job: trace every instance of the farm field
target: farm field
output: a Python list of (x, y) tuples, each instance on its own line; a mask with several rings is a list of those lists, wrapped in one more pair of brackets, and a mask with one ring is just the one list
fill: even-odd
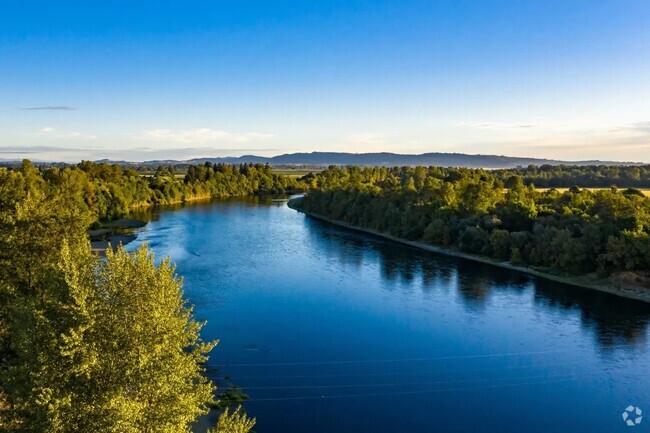
[(321, 169), (301, 169), (303, 168), (298, 169), (278, 168), (279, 169), (271, 168), (272, 173), (273, 173), (290, 177), (297, 178), (304, 176), (310, 173), (317, 173), (323, 170)]
[[(650, 196), (650, 188), (635, 188), (643, 192), (645, 196)], [(609, 188), (585, 188), (592, 191), (604, 190)], [(564, 192), (569, 190), (569, 188), (555, 188), (557, 190), (561, 192)], [(537, 188), (536, 189), (536, 190), (541, 191), (546, 191), (554, 188)], [(624, 189), (626, 188), (622, 188), (620, 189)]]

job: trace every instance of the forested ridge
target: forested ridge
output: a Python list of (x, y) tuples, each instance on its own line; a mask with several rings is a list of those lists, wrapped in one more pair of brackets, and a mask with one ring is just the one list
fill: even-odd
[[(298, 205), (300, 209), (336, 220), (385, 233), (408, 240), (416, 240), (519, 265), (531, 266), (562, 275), (579, 275), (592, 274), (604, 277), (614, 274), (630, 283), (648, 286), (648, 271), (650, 267), (650, 199), (637, 189), (612, 187), (599, 190), (573, 187), (563, 192), (553, 189), (540, 191), (529, 181), (542, 177), (540, 169), (490, 171), (478, 169), (452, 169), (435, 167), (349, 168), (331, 167), (321, 173), (303, 178), (311, 188)], [(623, 170), (614, 168), (608, 171), (612, 177), (606, 181), (613, 186)], [(634, 167), (634, 178), (647, 179), (647, 168)], [(583, 172), (591, 176), (596, 168), (584, 168)]]
[[(264, 167), (206, 167), (185, 180), (173, 180), (163, 170), (151, 179), (144, 179), (111, 166), (84, 163), (75, 168), (39, 170), (27, 161), (13, 170), (0, 169), (0, 432), (40, 433), (99, 432), (105, 433), (190, 432), (193, 423), (217, 404), (220, 395), (206, 375), (205, 364), (216, 341), (202, 341), (200, 334), (203, 324), (194, 319), (192, 308), (183, 297), (182, 284), (168, 258), (158, 263), (145, 245), (131, 254), (119, 247), (115, 252), (107, 249), (105, 260), (90, 252), (87, 229), (94, 221), (119, 215), (136, 205), (171, 201), (206, 191), (217, 194), (248, 193), (282, 186), (283, 180), (270, 175)], [(222, 413), (215, 427), (217, 433), (247, 433), (255, 423), (239, 410)]]

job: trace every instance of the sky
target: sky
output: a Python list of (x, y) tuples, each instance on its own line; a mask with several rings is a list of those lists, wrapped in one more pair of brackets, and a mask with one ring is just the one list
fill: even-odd
[(0, 0), (0, 159), (78, 161), (82, 159), (145, 160), (252, 154), (268, 156), (286, 153), (320, 151), (421, 153), (444, 152), (540, 157), (569, 160), (591, 159), (650, 162), (650, 0), (584, 0), (309, 1), (78, 1)]

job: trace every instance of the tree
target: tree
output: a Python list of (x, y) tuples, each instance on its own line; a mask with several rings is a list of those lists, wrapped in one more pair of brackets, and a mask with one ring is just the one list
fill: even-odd
[[(51, 314), (57, 314), (49, 308), (57, 292), (45, 290), (47, 286), (53, 287), (58, 283), (56, 267), (61, 258), (61, 247), (64, 242), (87, 245), (86, 228), (90, 221), (90, 215), (78, 188), (79, 184), (69, 177), (53, 173), (49, 185), (39, 175), (39, 171), (25, 160), (19, 169), (12, 171), (0, 170), (0, 427), (16, 429), (20, 426), (20, 403), (15, 392), (17, 388), (9, 383), (20, 378), (13, 376), (9, 368), (24, 365), (19, 353), (34, 349), (26, 346), (26, 341), (22, 337), (37, 337), (29, 335), (26, 328), (33, 327), (51, 319)], [(63, 309), (59, 308), (58, 313), (64, 313)]]
[(489, 234), (479, 227), (473, 227), (469, 226), (464, 230), (459, 239), (459, 247), (462, 251), (477, 254), (482, 253), (489, 244)]
[(510, 240), (510, 236), (508, 231), (499, 229), (494, 229), (491, 234), (489, 239), (492, 256), (501, 260), (505, 260), (509, 259), (511, 253)]
[(244, 413), (240, 413), (241, 407), (237, 407), (232, 413), (226, 408), (224, 412), (220, 416), (217, 422), (216, 429), (209, 432), (211, 433), (247, 433), (251, 431), (256, 422), (254, 418), (252, 419), (248, 418)]
[(167, 258), (157, 266), (146, 245), (130, 255), (121, 247), (114, 253), (108, 249), (105, 262), (91, 255), (88, 244), (63, 246), (57, 274), (49, 281), (40, 283), (44, 301), (29, 297), (23, 298), (15, 313), (22, 320), (14, 322), (12, 345), (15, 355), (7, 367), (3, 379), (8, 398), (20, 420), (18, 431), (41, 432), (190, 432), (190, 425), (198, 416), (206, 413), (214, 398), (214, 385), (204, 377), (202, 364), (215, 344), (203, 342), (198, 334), (202, 325), (193, 319), (191, 307), (187, 306), (181, 289), (182, 283)]

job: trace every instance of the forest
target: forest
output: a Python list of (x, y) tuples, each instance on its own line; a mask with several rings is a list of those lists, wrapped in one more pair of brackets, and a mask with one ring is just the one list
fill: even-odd
[(122, 216), (134, 207), (178, 203), (201, 199), (218, 198), (259, 194), (272, 194), (296, 192), (300, 190), (298, 182), (294, 179), (273, 173), (268, 165), (256, 164), (244, 164), (238, 165), (218, 164), (214, 165), (208, 162), (204, 164), (189, 166), (185, 174), (179, 177), (170, 166), (159, 166), (152, 175), (144, 176), (131, 169), (125, 169), (118, 165), (99, 164), (85, 161), (76, 167), (60, 170), (55, 168), (44, 171), (42, 175), (45, 180), (56, 182), (58, 178), (69, 177), (80, 183), (84, 188), (84, 200), (92, 212), (101, 220), (108, 220)]
[[(106, 259), (101, 259), (90, 251), (88, 228), (100, 219), (122, 214), (131, 207), (149, 203), (170, 202), (206, 193), (218, 195), (253, 193), (292, 186), (292, 181), (272, 175), (263, 167), (201, 167), (189, 173), (186, 179), (173, 180), (164, 169), (148, 180), (117, 167), (101, 164), (83, 163), (74, 168), (40, 170), (27, 161), (13, 170), (0, 169), (0, 432), (94, 432), (127, 433), (152, 432), (190, 432), (193, 423), (212, 408), (224, 406), (214, 385), (206, 376), (205, 363), (217, 341), (202, 341), (200, 334), (203, 324), (194, 319), (192, 308), (183, 297), (182, 282), (168, 258), (158, 262), (145, 245), (131, 254), (123, 248), (106, 251)], [(225, 409), (216, 422), (214, 433), (247, 433), (255, 423), (238, 408)]]
[[(616, 277), (630, 283), (648, 287), (650, 263), (650, 200), (642, 191), (632, 188), (619, 188), (615, 185), (624, 172), (622, 185), (629, 185), (633, 177), (643, 182), (648, 176), (647, 168), (598, 170), (588, 167), (581, 168), (585, 182), (597, 173), (609, 173), (607, 179), (597, 181), (610, 187), (596, 191), (574, 186), (563, 192), (554, 189), (538, 190), (534, 181), (539, 178), (547, 179), (545, 185), (561, 183), (567, 168), (549, 167), (550, 176), (545, 176), (542, 168), (533, 167), (523, 170), (492, 171), (477, 169), (452, 169), (433, 167), (407, 167), (341, 168), (333, 166), (322, 172), (302, 178), (311, 189), (297, 205), (302, 210), (354, 225), (375, 230), (408, 240), (416, 240), (443, 247), (562, 275), (580, 275), (593, 274), (598, 277)], [(589, 181), (585, 186), (596, 186)]]
[(269, 194), (288, 193), (300, 191), (301, 187), (296, 179), (273, 173), (268, 165), (256, 164), (247, 164), (235, 165), (207, 163), (188, 167), (185, 173), (180, 175), (170, 166), (159, 166), (152, 174), (144, 175), (131, 168), (125, 168), (117, 164), (95, 163), (86, 160), (75, 166), (59, 167), (48, 166), (36, 168), (28, 161), (23, 161), (22, 165), (12, 169), (0, 169), (0, 181), (8, 189), (16, 181), (17, 173), (29, 171), (33, 169), (34, 173), (49, 190), (67, 194), (65, 188), (73, 188), (83, 201), (83, 206), (89, 210), (98, 221), (105, 221), (125, 216), (132, 208), (179, 203), (202, 199), (259, 194)]

